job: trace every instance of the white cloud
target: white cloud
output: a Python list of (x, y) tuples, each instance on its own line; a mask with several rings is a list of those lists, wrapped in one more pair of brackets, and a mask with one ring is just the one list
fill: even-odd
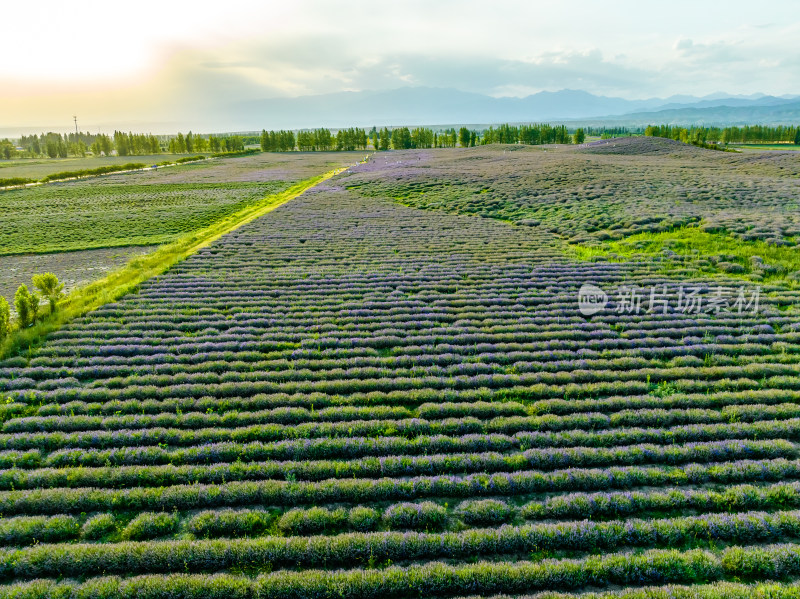
[(800, 18), (792, 1), (763, 0), (759, 3), (731, 0), (722, 8), (717, 3), (675, 0), (668, 5), (626, 1), (565, 0), (557, 3), (522, 0), (497, 0), (490, 5), (474, 0), (407, 0), (401, 2), (297, 0), (293, 2), (238, 0), (198, 5), (196, 1), (139, 0), (134, 7), (93, 0), (10, 3), (4, 10), (6, 47), (26, 48), (0, 64), (0, 114), (4, 122), (43, 121), (77, 110), (110, 115), (197, 114), (232, 97), (239, 100), (416, 85), (447, 87), (500, 96), (570, 88), (631, 98), (717, 92), (786, 94), (800, 92)]

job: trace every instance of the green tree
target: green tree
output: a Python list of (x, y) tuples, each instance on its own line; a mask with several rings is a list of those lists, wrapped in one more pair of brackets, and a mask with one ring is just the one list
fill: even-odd
[(324, 128), (320, 128), (313, 131), (314, 141), (314, 147), (320, 151), (330, 151), (333, 146), (333, 138), (329, 129)]
[(383, 151), (389, 150), (391, 143), (392, 136), (392, 132), (388, 128), (384, 127), (380, 132), (380, 142), (379, 149)]
[(465, 127), (461, 127), (459, 130), (459, 142), (462, 147), (468, 147), (470, 144), (471, 136), (471, 132)]
[(31, 307), (33, 298), (25, 284), (22, 284), (17, 290), (14, 297), (14, 303), (18, 316), (21, 328), (26, 327), (32, 323), (35, 316), (32, 315)]
[(794, 145), (800, 145), (800, 128), (799, 126), (796, 130), (794, 138)]
[(41, 297), (35, 293), (31, 293), (29, 297), (29, 307), (31, 319), (31, 323), (35, 323), (38, 317), (39, 310), (41, 301)]
[(149, 153), (153, 154), (157, 154), (161, 153), (161, 146), (158, 139), (153, 134), (148, 136)]
[(120, 156), (126, 156), (130, 155), (132, 150), (131, 145), (131, 141), (129, 137), (126, 133), (118, 131), (114, 131), (114, 143), (116, 147), (117, 153)]
[(412, 139), (410, 130), (406, 127), (403, 127), (392, 130), (391, 139), (392, 149), (408, 149), (412, 148)]
[(0, 140), (0, 158), (6, 159), (10, 159), (17, 156), (18, 152), (14, 144), (8, 139)]
[(578, 128), (575, 132), (573, 137), (575, 145), (576, 144), (580, 144), (584, 143), (585, 137), (585, 132), (582, 128)]
[(4, 297), (0, 296), (0, 342), (10, 333), (10, 307), (7, 301)]
[[(260, 147), (263, 152), (268, 152), (273, 150), (271, 140), (270, 134), (266, 130), (262, 130), (260, 138)], [(210, 141), (212, 139), (217, 140), (211, 135)], [(213, 145), (212, 150), (213, 152)]]
[(566, 126), (562, 125), (554, 128), (555, 136), (556, 137), (555, 142), (559, 144), (571, 144), (572, 139), (567, 130)]
[(179, 132), (176, 138), (176, 146), (177, 152), (182, 154), (187, 152), (186, 144), (186, 140), (183, 134)]
[(313, 132), (309, 131), (300, 131), (297, 135), (297, 142), (298, 150), (303, 152), (314, 151), (317, 149), (314, 143), (314, 136)]
[(34, 275), (32, 279), (34, 287), (40, 291), (43, 297), (49, 301), (50, 313), (53, 314), (57, 311), (57, 301), (64, 296), (63, 292), (64, 284), (60, 283), (56, 275), (52, 273), (43, 273), (45, 274)]
[(434, 134), (432, 130), (422, 127), (416, 128), (411, 131), (411, 146), (409, 147), (416, 148), (425, 149), (433, 147), (434, 143)]
[(102, 134), (97, 137), (96, 141), (98, 145), (99, 150), (107, 156), (110, 155), (113, 149), (113, 142), (111, 138), (107, 135)]

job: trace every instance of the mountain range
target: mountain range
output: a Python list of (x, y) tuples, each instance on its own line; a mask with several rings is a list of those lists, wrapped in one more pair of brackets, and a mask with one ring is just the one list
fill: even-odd
[(745, 96), (720, 93), (702, 97), (684, 95), (637, 100), (596, 95), (580, 90), (543, 91), (523, 98), (495, 97), (452, 89), (424, 87), (404, 87), (392, 90), (345, 92), (289, 98), (276, 98), (227, 104), (218, 108), (226, 114), (235, 116), (228, 125), (233, 129), (250, 130), (255, 122), (268, 129), (360, 126), (478, 124), (511, 122), (572, 121), (590, 124), (638, 125), (652, 123), (724, 125), (743, 124), (797, 124), (800, 120), (800, 96), (774, 96), (759, 94)]
[[(738, 95), (719, 93), (701, 97), (684, 95), (636, 100), (597, 95), (579, 90), (544, 91), (525, 97), (496, 97), (454, 89), (423, 87), (404, 87), (396, 89), (377, 91), (357, 91), (245, 101), (234, 100), (203, 106), (187, 106), (181, 117), (173, 120), (164, 114), (161, 122), (143, 121), (96, 123), (88, 126), (88, 130), (110, 132), (117, 129), (161, 133), (192, 130), (196, 132), (250, 132), (264, 129), (282, 129), (401, 126), (459, 127), (465, 125), (478, 130), (499, 123), (559, 122), (574, 126), (615, 126), (638, 127), (650, 124), (691, 125), (800, 124), (800, 96)], [(71, 121), (68, 126), (0, 127), (0, 138), (50, 131), (69, 132)]]

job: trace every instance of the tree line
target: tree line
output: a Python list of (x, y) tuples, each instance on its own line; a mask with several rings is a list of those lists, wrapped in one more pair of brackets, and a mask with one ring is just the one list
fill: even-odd
[(271, 152), (304, 151), (338, 151), (365, 150), (371, 145), (375, 150), (468, 147), (497, 143), (529, 145), (583, 143), (587, 135), (609, 138), (635, 134), (668, 138), (698, 145), (715, 145), (731, 143), (793, 143), (800, 146), (800, 126), (753, 125), (724, 127), (649, 125), (645, 128), (609, 127), (578, 128), (571, 132), (565, 125), (543, 124), (518, 125), (504, 124), (481, 130), (471, 130), (466, 127), (437, 130), (423, 127), (373, 128), (368, 132), (360, 128), (339, 129), (334, 134), (330, 129), (262, 131), (260, 135), (202, 135), (192, 133), (160, 136), (119, 131), (111, 135), (82, 132), (63, 134), (51, 132), (20, 137), (17, 145), (8, 139), (0, 139), (0, 159), (27, 157), (65, 158), (69, 156), (83, 157), (90, 153), (96, 156), (116, 154), (120, 156), (152, 155), (166, 152), (176, 154), (243, 152), (247, 146), (260, 145), (262, 151)]
[(483, 132), (481, 143), (484, 145), (494, 143), (501, 143), (512, 144), (516, 143), (528, 145), (555, 144), (583, 143), (585, 136), (583, 129), (576, 130), (577, 137), (572, 137), (565, 125), (536, 124), (516, 126), (505, 124), (496, 128), (491, 127)]
[(196, 135), (189, 131), (185, 136), (180, 132), (174, 137), (170, 138), (166, 148), (169, 153), (178, 154), (212, 152), (212, 153), (229, 152), (242, 152), (245, 148), (245, 141), (243, 137), (238, 135), (222, 136), (210, 135), (206, 137), (201, 135)]
[(167, 152), (175, 154), (242, 152), (248, 144), (258, 143), (258, 137), (234, 135), (201, 135), (192, 133), (160, 136), (130, 132), (114, 131), (113, 135), (102, 134), (76, 133), (62, 134), (51, 132), (20, 137), (17, 144), (7, 139), (0, 140), (0, 159), (49, 157), (53, 158), (84, 157), (90, 153), (96, 156), (110, 155), (127, 156), (153, 155)]
[(523, 144), (529, 145), (583, 143), (587, 134), (580, 128), (570, 133), (566, 126), (545, 124), (514, 126), (505, 124), (479, 131), (465, 127), (436, 130), (424, 127), (373, 128), (367, 133), (365, 129), (354, 128), (338, 130), (335, 134), (326, 128), (299, 131), (296, 135), (291, 131), (262, 131), (260, 141), (262, 151), (269, 152), (308, 151), (345, 151), (366, 149), (371, 145), (373, 149), (380, 151), (391, 150), (466, 147), (496, 143)]
[(648, 125), (643, 133), (647, 136), (661, 137), (698, 145), (713, 143), (717, 144), (738, 143), (792, 143), (800, 146), (800, 126), (780, 126), (752, 125), (724, 127), (708, 127), (702, 126), (684, 127), (665, 125)]
[(578, 128), (571, 132), (565, 125), (543, 124), (518, 125), (504, 124), (481, 130), (471, 130), (466, 127), (437, 130), (423, 127), (373, 128), (368, 132), (360, 128), (341, 129), (333, 133), (330, 129), (262, 131), (260, 135), (203, 135), (191, 133), (163, 136), (117, 131), (112, 135), (78, 132), (64, 135), (52, 132), (20, 137), (18, 146), (7, 139), (0, 140), (0, 158), (37, 157), (64, 158), (69, 156), (104, 155), (134, 156), (167, 153), (177, 154), (242, 152), (249, 145), (259, 144), (263, 152), (306, 151), (341, 151), (364, 150), (371, 145), (375, 150), (468, 147), (497, 143), (529, 145), (583, 143), (587, 134), (607, 138), (644, 132), (646, 136), (664, 137), (698, 145), (737, 143), (792, 143), (800, 145), (800, 127), (755, 125), (724, 127), (649, 125), (645, 128), (601, 127)]

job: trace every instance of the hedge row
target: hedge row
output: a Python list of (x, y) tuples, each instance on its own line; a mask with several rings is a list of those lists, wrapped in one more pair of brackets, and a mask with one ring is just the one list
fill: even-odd
[[(567, 428), (613, 428), (627, 426), (670, 426), (689, 423), (746, 422), (800, 417), (800, 405), (792, 403), (725, 406), (720, 409), (685, 408), (667, 410), (662, 408), (652, 409), (625, 410), (607, 415), (595, 412), (560, 415), (526, 416), (522, 405), (514, 403), (481, 403), (475, 405), (465, 404), (444, 404), (451, 409), (434, 411), (419, 409), (416, 417), (426, 422), (447, 421), (466, 418), (482, 420), (486, 431), (512, 433), (521, 430), (563, 430)], [(192, 412), (177, 414), (110, 416), (35, 416), (16, 418), (3, 424), (2, 433), (142, 430), (152, 428), (201, 429), (215, 427), (240, 427), (258, 424), (303, 425), (300, 431), (311, 431), (310, 436), (317, 436), (316, 427), (308, 427), (309, 422), (397, 421), (402, 422), (415, 417), (411, 410), (401, 407), (349, 407), (341, 406), (317, 411), (300, 408), (280, 408), (273, 410), (246, 412), (229, 412), (222, 414)]]
[[(228, 574), (207, 575), (173, 574), (166, 576), (153, 575), (124, 578), (108, 576), (83, 582), (42, 580), (0, 587), (0, 597), (18, 599), (314, 599), (378, 599), (386, 597), (426, 598), (467, 592), (480, 594), (521, 593), (557, 588), (568, 590), (592, 586), (602, 588), (612, 585), (648, 585), (670, 583), (709, 583), (729, 578), (744, 579), (784, 579), (800, 574), (800, 548), (792, 544), (762, 547), (732, 547), (717, 553), (701, 550), (652, 550), (638, 555), (612, 554), (581, 559), (546, 560), (539, 562), (485, 562), (457, 565), (434, 562), (401, 568), (396, 566), (380, 569), (281, 571), (252, 578)], [(680, 587), (671, 586), (658, 589), (626, 589), (602, 596), (623, 599), (642, 599), (646, 597), (672, 597), (676, 599), (728, 599), (745, 596), (755, 599), (797, 599), (799, 587), (760, 583), (754, 586), (723, 583)], [(548, 593), (541, 599), (565, 597)]]
[(705, 463), (741, 459), (790, 458), (796, 455), (796, 446), (789, 441), (778, 439), (762, 441), (733, 440), (677, 445), (661, 445), (645, 444), (607, 448), (564, 448), (534, 449), (508, 453), (489, 452), (439, 454), (426, 456), (363, 457), (357, 460), (271, 461), (248, 463), (239, 462), (192, 466), (139, 466), (53, 469), (32, 471), (7, 471), (0, 474), (0, 488), (43, 488), (88, 486), (102, 488), (169, 486), (178, 484), (223, 482), (241, 480), (287, 480), (320, 481), (335, 478), (375, 478), (450, 474), (513, 472), (533, 469), (547, 471), (566, 468), (581, 468), (627, 464), (661, 464), (672, 465), (690, 462)]
[[(187, 447), (167, 447), (151, 445), (105, 449), (60, 449), (44, 456), (36, 450), (0, 452), (0, 460), (9, 468), (33, 469), (43, 466), (52, 468), (145, 465), (221, 464), (239, 461), (244, 463), (275, 460), (353, 459), (374, 456), (399, 456), (467, 452), (507, 451), (518, 449), (560, 447), (612, 447), (624, 445), (725, 441), (735, 439), (800, 439), (800, 418), (784, 421), (698, 425), (686, 425), (668, 428), (630, 428), (594, 432), (579, 430), (556, 432), (522, 432), (511, 436), (498, 434), (453, 436), (437, 435), (431, 436), (423, 435), (409, 439), (395, 436), (379, 437), (348, 437), (329, 439), (292, 440), (276, 442), (219, 442)], [(65, 469), (61, 476), (46, 470), (26, 472), (17, 471), (0, 473), (0, 486), (16, 485), (16, 489), (30, 486), (45, 486), (46, 480), (59, 481), (67, 479), (69, 471)], [(174, 438), (167, 433), (159, 442), (165, 445)], [(144, 440), (152, 442), (160, 438), (155, 435)]]
[(757, 481), (777, 481), (800, 478), (800, 460), (777, 459), (771, 460), (741, 460), (733, 462), (683, 465), (679, 467), (649, 466), (608, 467), (601, 469), (571, 469), (548, 472), (531, 471), (515, 473), (427, 476), (398, 479), (333, 479), (317, 482), (251, 481), (207, 485), (198, 484), (151, 488), (141, 487), (127, 489), (65, 488), (0, 491), (0, 515), (74, 513), (112, 510), (167, 511), (229, 506), (270, 505), (278, 506), (331, 503), (365, 503), (383, 501), (412, 500), (428, 497), (479, 497), (565, 491), (594, 491), (606, 489), (624, 489), (639, 486), (654, 486), (717, 483), (747, 483)]
[[(619, 547), (679, 547), (699, 541), (724, 542), (773, 542), (800, 536), (800, 512), (748, 512), (734, 515), (719, 514), (659, 520), (635, 520), (600, 523), (590, 521), (503, 527), (440, 533), (397, 532), (350, 533), (333, 536), (289, 537), (267, 537), (233, 540), (154, 541), (133, 543), (37, 545), (29, 548), (0, 550), (0, 578), (33, 578), (55, 576), (82, 576), (104, 574), (124, 574), (185, 572), (211, 572), (259, 564), (261, 568), (351, 567), (376, 562), (439, 559), (463, 559), (478, 556), (513, 555), (542, 551), (577, 551), (614, 550)], [(156, 514), (149, 517), (154, 522)]]

